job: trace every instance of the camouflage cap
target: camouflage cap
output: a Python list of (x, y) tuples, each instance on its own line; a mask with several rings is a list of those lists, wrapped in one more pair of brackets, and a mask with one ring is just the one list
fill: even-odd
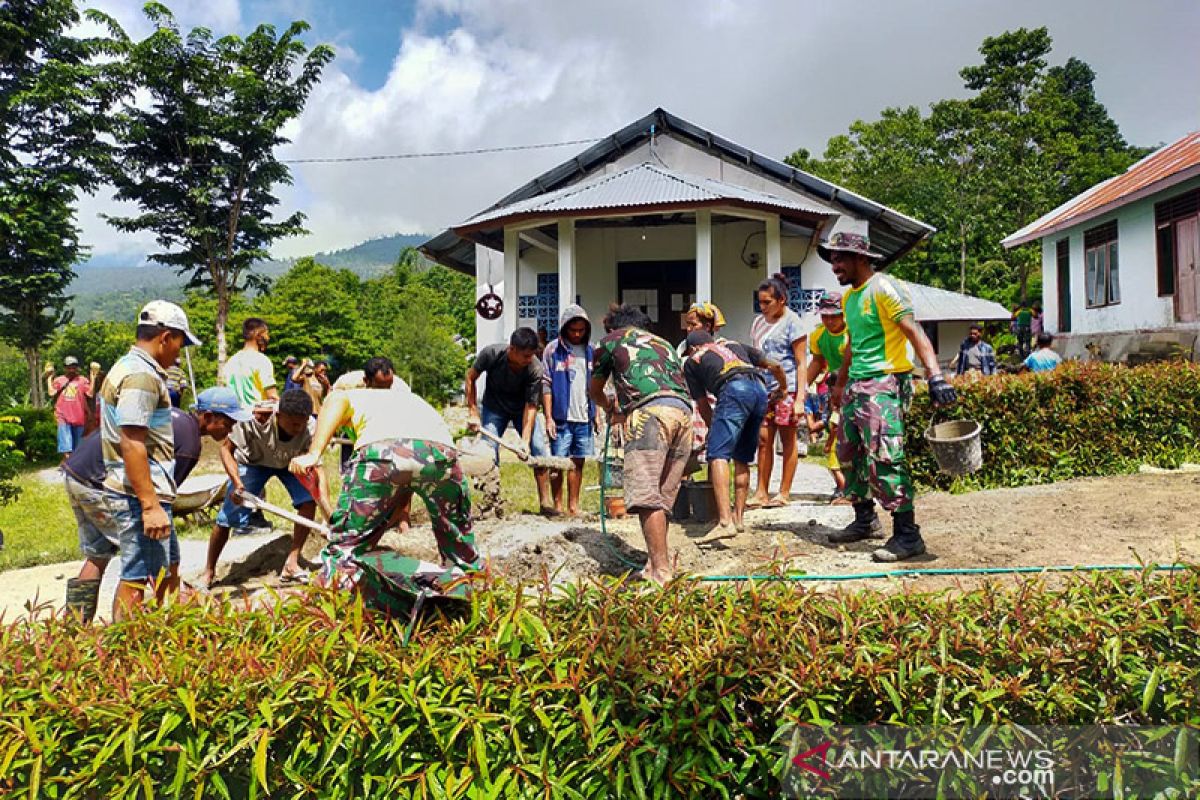
[(863, 234), (840, 231), (834, 233), (823, 243), (818, 246), (818, 254), (825, 261), (831, 261), (831, 253), (835, 251), (855, 253), (876, 261), (884, 256), (871, 250), (869, 237)]
[(843, 300), (841, 292), (831, 291), (825, 291), (818, 302), (817, 310), (819, 314), (841, 315), (843, 312)]

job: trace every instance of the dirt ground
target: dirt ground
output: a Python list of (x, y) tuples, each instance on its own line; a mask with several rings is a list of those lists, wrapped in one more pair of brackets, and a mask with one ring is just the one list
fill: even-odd
[[(669, 542), (677, 571), (701, 575), (732, 575), (797, 572), (813, 575), (842, 575), (908, 569), (1200, 562), (1200, 521), (1191, 502), (1200, 492), (1200, 474), (1173, 473), (1076, 480), (1049, 485), (951, 495), (936, 492), (919, 498), (916, 513), (930, 552), (901, 565), (878, 565), (869, 558), (878, 540), (836, 547), (827, 542), (828, 533), (851, 520), (851, 508), (802, 499), (785, 508), (747, 512), (747, 531), (729, 538), (714, 538), (711, 524), (671, 524)], [(481, 521), (476, 528), (477, 542), (496, 572), (516, 579), (565, 581), (602, 575), (624, 575), (644, 561), (644, 545), (636, 519), (609, 520), (605, 536), (597, 516), (566, 522), (526, 516)], [(78, 562), (7, 572), (0, 578), (0, 610), (9, 621), (19, 614), (34, 595), (57, 603), (62, 596), (64, 579), (74, 574)], [(281, 537), (236, 561), (223, 564), (219, 576), (225, 579), (215, 591), (241, 594), (271, 584), (286, 552), (286, 539)], [(973, 585), (987, 578), (927, 575), (896, 580), (814, 581), (815, 586), (937, 589)], [(382, 545), (413, 555), (437, 560), (429, 527), (419, 525), (405, 534), (387, 533)], [(310, 540), (310, 555), (315, 556), (318, 543)]]

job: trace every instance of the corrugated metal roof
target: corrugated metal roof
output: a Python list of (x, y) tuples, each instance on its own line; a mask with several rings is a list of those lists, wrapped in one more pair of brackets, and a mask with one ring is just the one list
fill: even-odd
[[(560, 189), (583, 176), (589, 175), (649, 140), (652, 128), (658, 136), (670, 136), (806, 195), (839, 211), (867, 220), (873, 246), (884, 255), (882, 263), (886, 266), (902, 256), (934, 232), (933, 227), (822, 179), (755, 152), (658, 108), (513, 191), (493, 205), (487, 211)], [(471, 274), (476, 270), (473, 243), (448, 230), (423, 244), (420, 249), (425, 255), (449, 267)], [(496, 249), (503, 248), (499, 237), (482, 233), (473, 236), (474, 240)]]
[(1061, 205), (1003, 240), (1002, 244), (1009, 249), (1095, 217), (1159, 190), (1200, 174), (1200, 131), (1195, 131), (1150, 154), (1130, 167), (1127, 171), (1094, 186)]
[(704, 204), (725, 201), (784, 211), (793, 211), (808, 215), (837, 216), (839, 211), (816, 201), (796, 201), (709, 178), (685, 174), (660, 166), (646, 162), (609, 174), (602, 174), (567, 187), (486, 211), (456, 226), (455, 231), (487, 224), (499, 224), (512, 217), (534, 217), (542, 215), (557, 215), (614, 209), (663, 206), (674, 204)]
[(1011, 313), (1001, 304), (980, 298), (930, 286), (902, 280), (900, 282), (908, 289), (913, 303), (914, 316), (917, 321), (958, 321), (977, 322), (1007, 320), (1011, 319)]

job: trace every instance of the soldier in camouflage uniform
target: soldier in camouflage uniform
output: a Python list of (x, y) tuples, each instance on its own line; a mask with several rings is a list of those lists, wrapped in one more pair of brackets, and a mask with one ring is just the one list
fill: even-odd
[(817, 250), (822, 258), (830, 262), (838, 282), (849, 287), (843, 298), (844, 317), (850, 337), (834, 391), (834, 405), (842, 405), (842, 419), (837, 446), (837, 457), (846, 469), (847, 494), (854, 503), (855, 521), (829, 537), (832, 543), (851, 542), (882, 535), (872, 496), (893, 515), (893, 536), (872, 554), (876, 561), (893, 562), (923, 554), (926, 548), (914, 515), (914, 492), (904, 453), (904, 417), (912, 397), (912, 363), (907, 352), (909, 344), (924, 364), (931, 396), (937, 407), (956, 402), (955, 392), (942, 375), (933, 347), (914, 318), (909, 294), (902, 284), (873, 269), (871, 261), (881, 256), (871, 251), (868, 238), (860, 233), (836, 232)]
[[(459, 466), (452, 436), (439, 413), (414, 393), (365, 388), (333, 393), (322, 407), (309, 453), (292, 460), (291, 469), (299, 475), (316, 465), (337, 428), (348, 425), (355, 431), (355, 452), (343, 469), (343, 486), (330, 522), (330, 541), (322, 551), (321, 584), (359, 591), (367, 602), (387, 612), (403, 616), (414, 614), (428, 599), (462, 594), (466, 589), (454, 581), (482, 565), (474, 545), (467, 483)], [(426, 502), (443, 565), (439, 566), (374, 549), (408, 490)]]
[[(610, 424), (626, 424), (625, 465), (625, 506), (638, 514), (650, 559), (641, 576), (662, 585), (672, 578), (667, 546), (668, 515), (674, 504), (692, 449), (692, 407), (678, 354), (669, 343), (644, 329), (651, 321), (638, 307), (625, 305), (612, 310), (604, 326), (612, 331), (597, 345), (589, 391), (594, 402), (607, 413)], [(611, 376), (616, 392), (616, 403), (607, 397), (603, 388)]]

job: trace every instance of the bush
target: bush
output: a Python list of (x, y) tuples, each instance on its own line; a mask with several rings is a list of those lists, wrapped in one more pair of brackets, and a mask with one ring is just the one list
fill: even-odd
[(965, 378), (954, 381), (960, 403), (938, 415), (938, 420), (961, 418), (978, 420), (982, 425), (983, 467), (978, 473), (955, 482), (939, 472), (923, 435), (931, 417), (927, 392), (918, 392), (909, 418), (906, 445), (915, 480), (926, 487), (947, 488), (1010, 487), (1083, 477), (1133, 473), (1143, 464), (1173, 468), (1186, 461), (1200, 459), (1200, 367), (1190, 363), (1166, 362), (1131, 368), (1111, 364), (1067, 362), (1051, 373), (994, 376), (976, 380)]
[(55, 459), (57, 455), (57, 422), (52, 409), (22, 406), (4, 410), (4, 414), (15, 418), (21, 430), (16, 436), (15, 441), (16, 449), (23, 453), (27, 462), (39, 463)]
[(22, 434), (19, 418), (11, 415), (2, 415), (0, 419), (0, 505), (7, 504), (18, 497), (20, 490), (14, 481), (19, 467), (23, 460), (23, 454), (17, 447), (16, 441)]
[(864, 723), (1185, 724), (1200, 723), (1200, 569), (1160, 577), (1149, 573), (1071, 577), (1059, 592), (1032, 583), (949, 594), (823, 593), (778, 584), (709, 590), (683, 581), (663, 591), (627, 592), (619, 584), (576, 586), (531, 596), (511, 587), (481, 587), (465, 619), (419, 629), (406, 647), (401, 626), (364, 613), (355, 601), (314, 591), (264, 610), (238, 611), (229, 606), (176, 606), (115, 625), (81, 628), (65, 620), (45, 619), (0, 630), (0, 720), (0, 788), (18, 796), (159, 797), (497, 797), (768, 797), (780, 794), (774, 771), (785, 755), (777, 738), (797, 723)]

